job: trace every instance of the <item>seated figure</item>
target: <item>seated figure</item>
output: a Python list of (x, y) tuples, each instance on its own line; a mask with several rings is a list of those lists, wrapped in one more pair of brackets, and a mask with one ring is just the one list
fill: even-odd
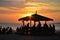
[(52, 29), (53, 29), (50, 23), (49, 28), (49, 32), (52, 33)]
[(6, 32), (4, 27), (3, 29), (2, 27), (2, 33), (4, 34)]
[(48, 28), (49, 28), (47, 24), (45, 23), (43, 26), (43, 31), (44, 33), (48, 33)]
[(19, 28), (17, 26), (16, 31), (17, 32), (19, 32)]
[(55, 32), (55, 25), (53, 23), (53, 32)]
[(10, 27), (7, 33), (10, 34), (13, 32), (12, 28)]
[(49, 26), (45, 23), (43, 27), (47, 28)]
[(29, 27), (29, 23), (28, 22), (27, 27)]
[(41, 27), (41, 23), (39, 22), (37, 26), (37, 27)]
[(55, 25), (53, 23), (52, 27), (50, 23), (50, 29), (49, 30), (51, 34), (52, 32), (52, 35), (55, 31)]
[(38, 34), (41, 34), (42, 33), (42, 29), (41, 24), (42, 23), (38, 22), (37, 29), (38, 30), (36, 30)]
[(0, 27), (0, 31), (1, 33), (1, 29)]

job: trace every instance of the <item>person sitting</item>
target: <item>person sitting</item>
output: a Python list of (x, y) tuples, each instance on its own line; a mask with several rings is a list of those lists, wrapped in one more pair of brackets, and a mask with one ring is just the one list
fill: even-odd
[(27, 35), (30, 29), (29, 24), (29, 23), (28, 23), (25, 29), (27, 29), (25, 31)]
[(4, 34), (6, 32), (4, 27), (3, 29), (2, 27), (2, 34)]
[(34, 24), (31, 29), (31, 33), (34, 34), (35, 34), (36, 30), (35, 24)]
[(53, 23), (53, 34), (55, 31), (55, 25)]
[(5, 30), (6, 30), (6, 34), (8, 32), (9, 28), (8, 26)]
[(48, 25), (45, 23), (43, 27), (44, 34), (45, 32), (47, 35), (48, 31)]
[(27, 27), (29, 27), (29, 23), (28, 22)]
[(35, 29), (36, 28), (35, 23), (32, 28)]
[(17, 34), (19, 32), (19, 28), (17, 26), (16, 30)]
[(41, 33), (42, 31), (41, 23), (39, 22), (37, 26), (37, 32)]
[(39, 22), (37, 26), (38, 27), (40, 28), (41, 27), (41, 23)]
[(0, 26), (0, 35), (2, 31), (1, 30), (2, 28)]
[(50, 23), (49, 28), (49, 33), (52, 33), (52, 27)]
[(12, 28), (10, 27), (7, 33), (10, 34), (13, 32)]
[(47, 28), (49, 26), (45, 23), (43, 27)]

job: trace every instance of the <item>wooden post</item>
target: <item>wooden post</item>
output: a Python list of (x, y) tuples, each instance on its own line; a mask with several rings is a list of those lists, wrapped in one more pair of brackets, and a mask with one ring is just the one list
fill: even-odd
[(35, 26), (35, 22), (34, 20), (34, 24)]
[(47, 23), (45, 20), (45, 25)]

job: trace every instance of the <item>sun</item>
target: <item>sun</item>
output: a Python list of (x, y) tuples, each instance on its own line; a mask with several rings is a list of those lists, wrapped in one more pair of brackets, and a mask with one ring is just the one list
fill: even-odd
[(31, 16), (33, 14), (31, 13), (25, 13), (27, 14), (23, 14), (21, 17)]
[(27, 14), (24, 15), (26, 16), (31, 16), (33, 14), (29, 13)]

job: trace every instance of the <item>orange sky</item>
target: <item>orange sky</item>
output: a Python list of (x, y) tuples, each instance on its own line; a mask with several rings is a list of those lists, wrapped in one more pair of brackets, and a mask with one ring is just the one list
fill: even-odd
[[(21, 4), (20, 5), (16, 5), (19, 4), (18, 1), (17, 3), (13, 4), (15, 3), (11, 3), (15, 6), (7, 7), (1, 7), (0, 5), (0, 23), (19, 23), (18, 19), (22, 17), (24, 17), (31, 14), (31, 15), (35, 13), (35, 11), (38, 11), (38, 14), (51, 18), (55, 19), (54, 20), (53, 22), (60, 22), (60, 17), (59, 19), (60, 15), (60, 6), (57, 5), (60, 3), (56, 2), (23, 2), (24, 4), (19, 3)], [(22, 7), (20, 6), (22, 5)], [(16, 7), (17, 6), (19, 7)]]

